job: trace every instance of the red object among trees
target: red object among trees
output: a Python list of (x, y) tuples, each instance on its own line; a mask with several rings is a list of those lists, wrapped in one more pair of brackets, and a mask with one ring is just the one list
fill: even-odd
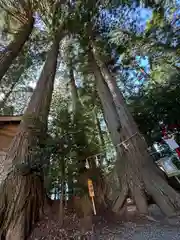
[[(175, 129), (180, 128), (180, 125), (178, 124), (174, 124), (167, 126), (163, 126), (162, 133), (163, 137), (166, 139), (170, 138), (168, 136), (168, 129), (172, 130)], [(175, 149), (176, 153), (177, 153), (179, 158), (180, 158), (180, 147), (179, 147)]]

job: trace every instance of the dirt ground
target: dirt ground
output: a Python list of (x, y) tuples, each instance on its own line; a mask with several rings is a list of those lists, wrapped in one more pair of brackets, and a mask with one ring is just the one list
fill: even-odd
[[(109, 240), (171, 240), (180, 240), (180, 233), (179, 229), (180, 219), (179, 217), (168, 219), (163, 216), (159, 209), (155, 206), (150, 206), (150, 218), (133, 218), (126, 221), (119, 220), (115, 219), (111, 219), (110, 221), (105, 220), (96, 218), (94, 226), (95, 231), (94, 237), (86, 238), (93, 240), (102, 240), (100, 239)], [(33, 232), (29, 240), (52, 240), (79, 239), (80, 233), (78, 227), (79, 222), (74, 215), (65, 218), (64, 226), (63, 230), (60, 226), (58, 220), (55, 216), (47, 217), (40, 222), (36, 227)], [(92, 235), (90, 233), (86, 235)], [(154, 220), (152, 221), (151, 216)]]
[[(179, 240), (180, 238), (179, 226), (174, 226), (166, 224), (153, 223), (139, 224), (128, 222), (130, 223), (126, 223), (121, 226), (120, 226), (110, 230), (112, 231), (110, 234), (109, 230), (105, 230), (103, 234), (99, 237), (99, 239), (126, 240)], [(108, 234), (106, 233), (109, 232)]]

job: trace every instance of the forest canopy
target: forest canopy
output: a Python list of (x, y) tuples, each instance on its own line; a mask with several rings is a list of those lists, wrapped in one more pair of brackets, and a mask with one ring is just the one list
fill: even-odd
[[(81, 200), (81, 210), (84, 209), (83, 201), (90, 201), (88, 197), (87, 179), (91, 178), (94, 184), (96, 205), (100, 208), (109, 208), (116, 213), (122, 208), (127, 197), (132, 197), (140, 214), (148, 214), (148, 199), (150, 195), (155, 202), (167, 216), (171, 216), (180, 208), (180, 196), (166, 181), (155, 165), (148, 151), (148, 147), (161, 138), (161, 125), (179, 124), (179, 117), (180, 44), (179, 2), (169, 1), (118, 1), (94, 0), (62, 1), (10, 0), (6, 1), (0, 0), (0, 56), (1, 60), (0, 69), (0, 115), (22, 115), (22, 120), (17, 133), (8, 149), (5, 159), (10, 165), (0, 186), (1, 197), (0, 206), (0, 236), (10, 236), (9, 239), (25, 239), (30, 234), (33, 224), (37, 222), (44, 204), (44, 199), (51, 197), (70, 200), (75, 196), (79, 196)], [(91, 207), (87, 214), (93, 213)], [(30, 217), (31, 212), (35, 213)]]

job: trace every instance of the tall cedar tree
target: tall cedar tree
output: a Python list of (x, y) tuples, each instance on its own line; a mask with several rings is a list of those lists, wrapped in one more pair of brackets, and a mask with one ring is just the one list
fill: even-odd
[[(154, 200), (164, 213), (168, 216), (173, 216), (180, 207), (180, 195), (172, 188), (168, 184), (162, 176), (159, 170), (154, 164), (147, 150), (147, 145), (138, 128), (128, 108), (115, 79), (112, 75), (107, 67), (98, 56), (97, 51), (91, 51), (91, 63), (93, 67), (95, 77), (96, 77), (97, 90), (101, 99), (106, 118), (107, 126), (108, 126), (113, 143), (117, 146), (119, 144), (117, 148), (119, 155), (120, 172), (118, 172), (121, 182), (122, 189), (118, 197), (114, 203), (113, 210), (118, 211), (122, 206), (128, 196), (132, 197), (134, 200), (140, 213), (144, 214), (148, 214), (147, 197), (146, 199), (147, 194), (153, 197)], [(107, 106), (113, 103), (116, 105), (111, 110), (116, 117), (112, 117)], [(121, 128), (118, 132), (118, 122), (117, 118), (119, 119)], [(108, 94), (110, 90), (112, 94)]]
[[(7, 160), (11, 160), (13, 167), (1, 185), (0, 190), (1, 194), (0, 211), (0, 232), (2, 236), (6, 236), (10, 240), (23, 240), (27, 238), (31, 231), (33, 224), (39, 219), (41, 210), (42, 210), (44, 197), (43, 186), (43, 181), (41, 171), (38, 175), (34, 173), (33, 169), (39, 159), (42, 151), (41, 147), (44, 143), (44, 140), (46, 136), (47, 126), (47, 120), (49, 112), (57, 64), (57, 59), (59, 51), (59, 43), (64, 35), (63, 31), (55, 35), (51, 49), (50, 49), (44, 66), (35, 90), (25, 113), (17, 134), (14, 138), (10, 148), (7, 154)], [(24, 166), (29, 166), (29, 171), (24, 172)]]

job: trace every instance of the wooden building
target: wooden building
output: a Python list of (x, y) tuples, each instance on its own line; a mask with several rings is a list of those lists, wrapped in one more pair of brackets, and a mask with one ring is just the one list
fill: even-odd
[(7, 162), (6, 155), (7, 149), (8, 149), (14, 136), (15, 136), (18, 130), (18, 127), (21, 121), (22, 117), (23, 116), (0, 116), (0, 184), (6, 177), (10, 167), (11, 167), (11, 162), (10, 158)]
[(0, 152), (6, 152), (9, 147), (12, 140), (16, 133), (17, 133), (18, 127), (21, 121), (22, 117), (23, 116), (0, 116)]

